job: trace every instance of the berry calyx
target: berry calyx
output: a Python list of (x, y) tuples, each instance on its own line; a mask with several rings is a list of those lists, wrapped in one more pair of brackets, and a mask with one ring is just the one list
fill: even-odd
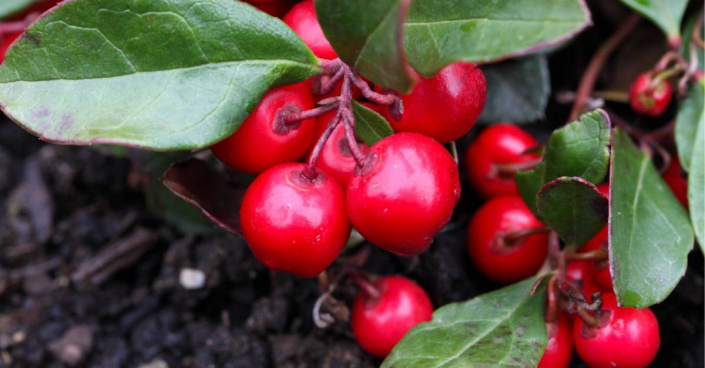
[(306, 83), (302, 82), (297, 84), (275, 88), (266, 93), (258, 105), (235, 133), (224, 140), (212, 146), (211, 150), (217, 158), (230, 167), (241, 172), (256, 174), (278, 164), (295, 161), (302, 157), (310, 145), (315, 133), (315, 119), (309, 119), (293, 123), (286, 123), (283, 119), (286, 114), (312, 109), (314, 105), (313, 99)]
[(243, 235), (255, 257), (272, 270), (292, 273), (300, 277), (313, 277), (323, 271), (335, 260), (346, 244), (351, 230), (345, 207), (345, 196), (341, 187), (325, 173), (319, 171), (312, 180), (305, 173), (306, 165), (298, 163), (289, 163), (276, 166), (259, 175), (248, 188), (244, 196), (240, 210), (240, 218)]
[(573, 339), (578, 355), (589, 366), (593, 368), (644, 368), (649, 366), (656, 356), (660, 345), (659, 326), (656, 317), (649, 308), (641, 309), (618, 307), (615, 295), (607, 292), (603, 297), (603, 304), (599, 326), (591, 327), (586, 325), (581, 318), (575, 318), (573, 326)]
[(318, 58), (331, 60), (337, 58), (337, 55), (328, 41), (325, 37), (316, 16), (314, 4), (312, 0), (307, 0), (297, 4), (284, 16), (283, 21), (296, 33)]
[(572, 337), (572, 327), (569, 320), (562, 315), (559, 315), (558, 321), (547, 323), (548, 341), (543, 355), (537, 367), (538, 368), (567, 368), (570, 364), (572, 357), (573, 348)]
[(689, 209), (688, 198), (688, 183), (685, 172), (682, 169), (677, 155), (673, 155), (670, 164), (667, 169), (663, 174), (663, 179), (668, 185), (678, 201), (683, 205), (686, 210)]
[(359, 293), (354, 302), (351, 314), (351, 324), (353, 333), (360, 346), (371, 355), (382, 358), (387, 356), (395, 346), (411, 328), (422, 322), (428, 321), (432, 318), (433, 309), (430, 299), (424, 290), (411, 280), (400, 276), (388, 276), (377, 279), (372, 285), (378, 292), (377, 296), (368, 294), (364, 289)]
[(390, 252), (406, 256), (420, 254), (429, 247), (435, 234), (443, 228), (449, 221), (460, 194), (460, 185), (457, 165), (446, 149), (436, 141), (417, 133), (400, 133), (382, 139), (370, 148), (364, 166), (358, 169), (348, 185), (347, 192), (347, 203), (350, 220), (362, 236), (372, 243)]
[(671, 87), (668, 82), (663, 79), (655, 80), (656, 76), (650, 71), (639, 76), (632, 85), (630, 89), (630, 105), (635, 112), (652, 117), (657, 117), (663, 114), (668, 107), (671, 99), (672, 93)]
[(592, 296), (596, 293), (601, 291), (601, 289), (596, 282), (594, 275), (594, 263), (591, 261), (571, 261), (567, 263), (565, 271), (566, 280), (579, 290), (581, 291), (585, 299), (588, 303), (592, 302)]
[(517, 126), (506, 123), (491, 126), (482, 131), (466, 151), (465, 164), (468, 180), (480, 195), (486, 198), (500, 196), (519, 195), (514, 179), (515, 170), (505, 170), (504, 167), (523, 163), (531, 165), (525, 168), (530, 168), (539, 162), (541, 156), (528, 151), (540, 145), (533, 137)]
[[(467, 247), (470, 258), (478, 269), (487, 277), (497, 282), (508, 283), (519, 281), (536, 273), (544, 263), (547, 255), (548, 240), (546, 232), (542, 230), (544, 226), (532, 213), (518, 195), (508, 197), (497, 197), (489, 200), (472, 216), (467, 234)], [(527, 233), (519, 236), (512, 236), (523, 232)]]
[(471, 63), (455, 63), (446, 67), (433, 77), (420, 79), (409, 94), (400, 96), (403, 108), (402, 118), (398, 122), (388, 112), (388, 119), (396, 132), (414, 132), (422, 134), (443, 143), (448, 143), (461, 137), (472, 128), (484, 107), (486, 96), (486, 80), (481, 70)]

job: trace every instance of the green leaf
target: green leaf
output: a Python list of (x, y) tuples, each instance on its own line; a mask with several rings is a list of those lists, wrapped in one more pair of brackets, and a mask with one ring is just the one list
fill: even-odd
[(33, 4), (40, 0), (2, 0), (0, 3), (0, 19), (5, 18), (9, 16), (17, 13), (23, 10)]
[(582, 0), (476, 0), (472, 1), (460, 0), (413, 0), (405, 27), (405, 49), (411, 65), (424, 76), (432, 76), (445, 66), (457, 61), (476, 62), (490, 62), (530, 53), (552, 47), (569, 39), (584, 29), (591, 23), (589, 11)]
[(570, 246), (578, 246), (587, 242), (601, 230), (607, 221), (609, 202), (598, 190), (596, 186), (579, 177), (562, 177), (545, 184), (538, 195), (537, 208), (542, 220), (548, 225)]
[(620, 0), (625, 4), (646, 17), (663, 30), (670, 40), (680, 39), (680, 30), (681, 22), (688, 0)]
[[(682, 34), (687, 36), (683, 38), (681, 48), (681, 54), (686, 61), (690, 62), (691, 57), (690, 50), (690, 46), (692, 43), (692, 31), (699, 20), (701, 22), (700, 35), (701, 39), (705, 38), (705, 25), (704, 27), (705, 20), (701, 17), (703, 13), (702, 11), (698, 12), (691, 14), (687, 21)], [(701, 70), (705, 69), (705, 50), (696, 46), (695, 48), (699, 69)]]
[(561, 176), (580, 177), (596, 185), (602, 182), (608, 171), (610, 154), (609, 150), (611, 122), (607, 114), (600, 109), (583, 114), (579, 119), (553, 132), (547, 145), (542, 163), (532, 170), (517, 172), (515, 176), (515, 180), (520, 194), (527, 205), (534, 213), (538, 214), (536, 207), (537, 195), (542, 187), (547, 183)]
[(521, 282), (475, 298), (467, 302), (449, 304), (437, 310), (433, 315), (432, 321), (418, 325), (408, 332), (383, 363), (382, 368), (442, 368), (505, 367), (535, 367), (541, 358), (547, 341), (547, 336), (544, 318), (545, 292), (540, 292), (530, 297), (530, 292), (535, 279), (531, 278)]
[(380, 140), (393, 134), (394, 134), (392, 127), (386, 119), (376, 112), (360, 104), (356, 101), (353, 101), (353, 111), (356, 122), (355, 129), (358, 137), (371, 146)]
[(693, 245), (693, 234), (687, 214), (653, 165), (650, 157), (637, 148), (624, 130), (615, 129), (612, 155), (611, 176), (610, 239), (610, 261), (615, 293), (620, 304), (627, 307), (644, 308), (660, 302), (666, 298), (675, 287), (685, 272), (687, 264), (687, 256)]
[(690, 163), (693, 153), (693, 149), (697, 144), (697, 131), (698, 127), (705, 119), (705, 80), (700, 80), (699, 82), (693, 83), (689, 90), (687, 97), (681, 102), (676, 119), (675, 130), (675, 137), (679, 159), (682, 167), (686, 172), (690, 172)]
[(701, 118), (697, 129), (696, 142), (700, 143), (695, 145), (690, 163), (691, 170), (688, 179), (688, 194), (690, 217), (695, 233), (696, 238), (703, 252), (705, 252), (705, 119)]
[(546, 55), (534, 55), (484, 67), (482, 69), (487, 81), (487, 97), (485, 106), (479, 118), (479, 122), (490, 123), (511, 122), (515, 124), (527, 123), (544, 118), (544, 113), (551, 90), (549, 73)]
[(0, 71), (0, 104), (7, 115), (27, 129), (46, 140), (68, 144), (110, 143), (162, 150), (195, 149), (208, 146), (232, 134), (255, 106), (265, 92), (274, 86), (302, 81), (317, 72), (318, 61), (295, 33), (279, 19), (269, 16), (242, 2), (229, 0), (179, 0), (157, 1), (119, 0), (75, 0), (67, 2), (31, 26), (26, 33), (9, 51)]
[(316, 0), (315, 5), (319, 22), (327, 38), (340, 58), (371, 81), (384, 88), (390, 88), (404, 93), (408, 93), (415, 81), (414, 75), (410, 72), (403, 54), (399, 48), (400, 11), (403, 3), (407, 3), (411, 0), (359, 0), (354, 3), (336, 0)]

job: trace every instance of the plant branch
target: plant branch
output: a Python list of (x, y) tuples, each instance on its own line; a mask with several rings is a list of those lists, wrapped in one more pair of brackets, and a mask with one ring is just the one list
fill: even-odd
[(641, 20), (641, 18), (638, 14), (634, 13), (624, 22), (616, 32), (601, 45), (590, 61), (589, 65), (580, 82), (572, 109), (570, 114), (569, 121), (576, 120), (580, 113), (583, 106), (594, 88), (598, 76), (608, 58), (618, 45), (634, 30)]

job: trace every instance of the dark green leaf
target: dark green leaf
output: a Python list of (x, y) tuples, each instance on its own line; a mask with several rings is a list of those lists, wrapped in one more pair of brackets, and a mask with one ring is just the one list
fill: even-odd
[(413, 0), (405, 27), (405, 49), (411, 65), (424, 76), (432, 76), (445, 66), (457, 61), (478, 62), (489, 62), (530, 53), (551, 47), (568, 40), (590, 24), (590, 14), (582, 0), (476, 0), (472, 1), (460, 0)]
[(407, 3), (411, 0), (359, 0), (354, 3), (336, 0), (316, 0), (315, 5), (318, 19), (327, 38), (340, 58), (352, 67), (359, 71), (372, 82), (384, 88), (389, 88), (402, 92), (407, 92), (411, 89), (415, 78), (408, 67), (405, 59), (398, 46), (399, 42), (400, 12), (403, 3)]
[(628, 307), (643, 308), (660, 302), (666, 298), (675, 287), (685, 272), (687, 264), (687, 256), (693, 245), (693, 234), (687, 214), (653, 165), (650, 157), (637, 148), (624, 131), (615, 128), (612, 156), (611, 174), (610, 243), (610, 261), (615, 293), (620, 304)]
[(174, 194), (195, 207), (210, 220), (227, 231), (237, 234), (241, 233), (239, 214), (239, 209), (245, 189), (232, 187), (222, 176), (209, 167), (206, 162), (195, 159), (191, 159), (171, 166), (162, 177), (163, 184)]
[(548, 225), (570, 246), (577, 246), (586, 243), (602, 229), (607, 221), (609, 202), (597, 189), (593, 184), (579, 177), (562, 177), (545, 184), (538, 195), (537, 208), (542, 220)]
[(579, 120), (571, 123), (553, 132), (547, 145), (542, 163), (532, 170), (517, 172), (515, 178), (519, 192), (526, 204), (534, 213), (538, 214), (536, 207), (537, 194), (545, 184), (559, 177), (566, 176), (580, 177), (596, 185), (602, 182), (606, 175), (609, 166), (610, 120), (607, 114), (600, 109), (581, 115)]
[(681, 101), (676, 119), (675, 130), (675, 137), (679, 158), (681, 165), (686, 172), (690, 172), (690, 163), (693, 153), (693, 149), (697, 144), (697, 131), (698, 127), (705, 119), (705, 81), (701, 80), (700, 82), (693, 83), (689, 90), (688, 95), (685, 99)]
[(689, 0), (620, 0), (625, 4), (646, 17), (663, 30), (670, 40), (677, 40), (680, 36), (680, 29), (682, 16)]
[(703, 252), (705, 252), (705, 119), (701, 118), (699, 124), (695, 141), (699, 143), (694, 146), (691, 162), (691, 170), (688, 179), (688, 195), (690, 215), (696, 238)]
[(354, 101), (353, 104), (353, 110), (356, 122), (355, 129), (358, 136), (361, 139), (370, 146), (374, 144), (378, 141), (393, 134), (394, 133), (392, 127), (386, 119), (376, 112)]
[(318, 61), (293, 31), (281, 21), (239, 1), (223, 0), (181, 0), (159, 1), (109, 0), (75, 0), (66, 3), (31, 26), (26, 33), (10, 50), (0, 70), (0, 103), (8, 116), (45, 140), (71, 144), (112, 143), (162, 150), (203, 148), (232, 134), (270, 87), (304, 80), (317, 72)]
[(0, 19), (4, 18), (17, 13), (28, 7), (33, 4), (40, 0), (0, 0)]
[(544, 113), (551, 90), (549, 72), (545, 55), (534, 55), (482, 67), (483, 72), (487, 81), (487, 97), (485, 106), (479, 120), (483, 123), (490, 123), (511, 122), (515, 124), (529, 123), (544, 117)]
[(418, 325), (408, 332), (383, 363), (382, 368), (442, 368), (507, 367), (536, 367), (543, 353), (547, 339), (544, 317), (545, 291), (529, 296), (535, 277), (487, 294), (482, 295), (466, 302), (449, 304), (437, 310), (433, 315), (432, 321)]

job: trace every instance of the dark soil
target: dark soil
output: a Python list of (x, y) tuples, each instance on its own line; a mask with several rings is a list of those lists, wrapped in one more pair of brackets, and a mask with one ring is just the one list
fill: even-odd
[[(93, 148), (57, 146), (42, 143), (7, 120), (0, 120), (0, 367), (29, 367), (46, 368), (70, 366), (104, 368), (150, 367), (299, 368), (372, 368), (380, 364), (357, 348), (346, 322), (338, 322), (324, 330), (314, 326), (312, 308), (321, 291), (317, 280), (302, 280), (291, 276), (271, 273), (255, 260), (242, 240), (211, 225), (206, 233), (187, 234), (182, 227), (163, 221), (173, 213), (154, 214), (145, 204), (144, 179), (129, 159), (106, 155)], [(455, 229), (439, 234), (431, 249), (416, 259), (401, 259), (372, 247), (365, 269), (380, 274), (403, 273), (413, 278), (427, 290), (436, 306), (468, 299), (498, 287), (482, 277), (468, 261), (464, 243), (466, 221), (481, 201), (466, 187), (454, 221)], [(653, 308), (660, 322), (662, 346), (653, 367), (703, 367), (703, 297), (703, 257), (698, 249), (691, 253), (688, 273), (667, 301)], [(611, 29), (609, 20), (597, 18), (607, 31), (592, 30), (581, 36), (576, 43), (551, 57), (554, 90), (573, 89), (590, 54)], [(568, 107), (551, 102), (547, 120), (531, 129), (543, 137), (566, 118)], [(345, 282), (335, 297), (347, 303), (351, 302), (355, 289)], [(201, 288), (187, 291), (181, 283), (202, 276), (206, 278)], [(180, 281), (184, 268), (197, 276)], [(339, 316), (345, 316), (345, 308), (337, 307)], [(573, 367), (584, 367), (575, 357)]]

